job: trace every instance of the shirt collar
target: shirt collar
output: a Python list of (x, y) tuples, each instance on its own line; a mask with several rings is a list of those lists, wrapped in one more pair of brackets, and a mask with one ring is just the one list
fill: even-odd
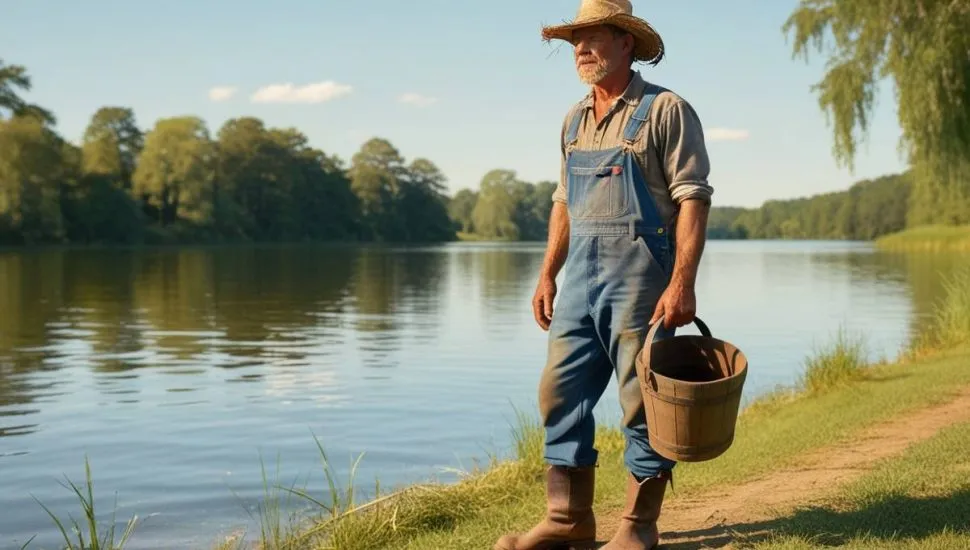
[[(617, 102), (622, 101), (631, 106), (638, 105), (642, 97), (646, 84), (639, 71), (631, 70), (631, 79), (626, 88), (621, 96), (617, 98)], [(582, 104), (583, 108), (588, 109), (593, 107), (593, 93), (591, 89), (584, 98)]]

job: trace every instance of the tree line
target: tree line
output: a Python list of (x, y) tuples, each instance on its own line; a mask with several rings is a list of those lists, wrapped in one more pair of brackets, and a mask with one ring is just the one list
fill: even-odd
[(200, 117), (182, 116), (159, 119), (149, 131), (141, 130), (130, 107), (104, 106), (93, 115), (78, 147), (54, 131), (55, 115), (41, 107), (28, 104), (16, 93), (30, 88), (30, 80), (22, 66), (0, 64), (0, 244), (58, 243), (129, 243), (222, 241), (386, 240), (421, 241), (450, 239), (454, 234), (443, 175), (431, 161), (418, 158), (407, 164), (390, 142), (376, 137), (363, 145), (346, 168), (340, 160), (309, 145), (306, 136), (294, 128), (269, 128), (256, 118), (242, 117), (229, 120), (213, 135)]
[[(351, 240), (358, 241), (443, 241), (458, 238), (545, 240), (554, 181), (523, 182), (510, 169), (487, 172), (476, 190), (464, 189), (449, 197), (443, 173), (428, 159), (405, 160), (390, 142), (377, 137), (363, 144), (348, 164), (309, 145), (307, 137), (294, 128), (267, 128), (262, 121), (248, 116), (229, 120), (213, 134), (199, 117), (183, 116), (160, 119), (147, 132), (140, 129), (130, 108), (109, 105), (94, 113), (79, 145), (68, 142), (54, 130), (54, 113), (24, 100), (20, 95), (31, 88), (26, 68), (0, 62), (0, 244)], [(857, 183), (846, 191), (765, 203), (759, 209), (713, 208), (709, 232), (711, 238), (792, 238), (871, 239), (893, 231), (926, 224), (970, 224), (970, 32), (970, 0), (801, 0), (782, 29), (793, 34), (793, 55), (806, 55), (811, 45), (831, 55), (824, 76), (815, 87), (821, 108), (833, 119), (834, 154), (839, 163), (850, 167), (871, 115), (879, 78), (891, 78), (897, 90), (897, 110), (910, 167), (906, 173)]]
[(255, 117), (229, 119), (213, 134), (200, 117), (180, 116), (160, 119), (147, 132), (141, 129), (131, 108), (107, 105), (94, 112), (78, 146), (71, 143), (54, 131), (55, 117), (51, 111), (26, 102), (19, 94), (32, 86), (25, 67), (0, 63), (0, 244), (83, 243), (117, 243), (355, 241), (440, 242), (460, 237), (508, 240), (544, 240), (555, 182), (523, 182), (510, 170), (493, 170), (484, 176), (477, 191), (464, 189), (452, 197), (446, 191), (446, 179), (432, 161), (420, 157), (408, 163), (390, 142), (378, 137), (365, 142), (346, 167), (342, 160), (310, 146), (306, 136), (294, 128), (270, 128)]
[(709, 217), (708, 234), (711, 238), (728, 239), (814, 239), (837, 240), (872, 240), (880, 236), (906, 229), (912, 199), (913, 175), (909, 172), (856, 182), (848, 190), (820, 194), (796, 199), (767, 201), (758, 208), (713, 208)]

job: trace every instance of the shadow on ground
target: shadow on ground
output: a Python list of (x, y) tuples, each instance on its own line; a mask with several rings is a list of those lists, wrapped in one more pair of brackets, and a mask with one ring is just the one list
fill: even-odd
[(733, 524), (729, 522), (712, 528), (681, 532), (668, 531), (661, 533), (664, 540), (677, 541), (663, 543), (659, 549), (680, 550), (723, 547), (728, 544), (745, 545), (769, 540), (774, 537), (799, 537), (821, 546), (840, 546), (854, 539), (866, 537), (873, 541), (887, 543), (894, 540), (905, 539), (920, 540), (945, 531), (970, 535), (970, 490), (965, 490), (946, 497), (915, 498), (900, 494), (887, 496), (856, 509), (842, 510), (820, 507), (803, 508), (785, 517), (759, 522)]

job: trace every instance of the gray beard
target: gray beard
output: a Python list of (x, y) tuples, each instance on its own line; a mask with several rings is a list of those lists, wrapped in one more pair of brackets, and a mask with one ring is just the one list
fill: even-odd
[(599, 64), (593, 68), (584, 67), (578, 71), (579, 78), (584, 83), (591, 86), (596, 84), (602, 80), (610, 71), (610, 67), (607, 62), (602, 64)]

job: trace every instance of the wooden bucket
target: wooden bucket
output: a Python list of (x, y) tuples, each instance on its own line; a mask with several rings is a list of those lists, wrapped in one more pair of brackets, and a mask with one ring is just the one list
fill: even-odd
[(747, 360), (744, 354), (732, 344), (712, 337), (709, 328), (696, 316), (694, 321), (703, 335), (678, 335), (654, 342), (657, 329), (662, 325), (663, 318), (650, 328), (643, 347), (636, 360), (636, 367), (645, 406), (649, 441), (654, 450), (668, 459), (685, 462), (699, 462), (713, 459), (724, 453), (733, 443), (743, 386), (747, 375)]

